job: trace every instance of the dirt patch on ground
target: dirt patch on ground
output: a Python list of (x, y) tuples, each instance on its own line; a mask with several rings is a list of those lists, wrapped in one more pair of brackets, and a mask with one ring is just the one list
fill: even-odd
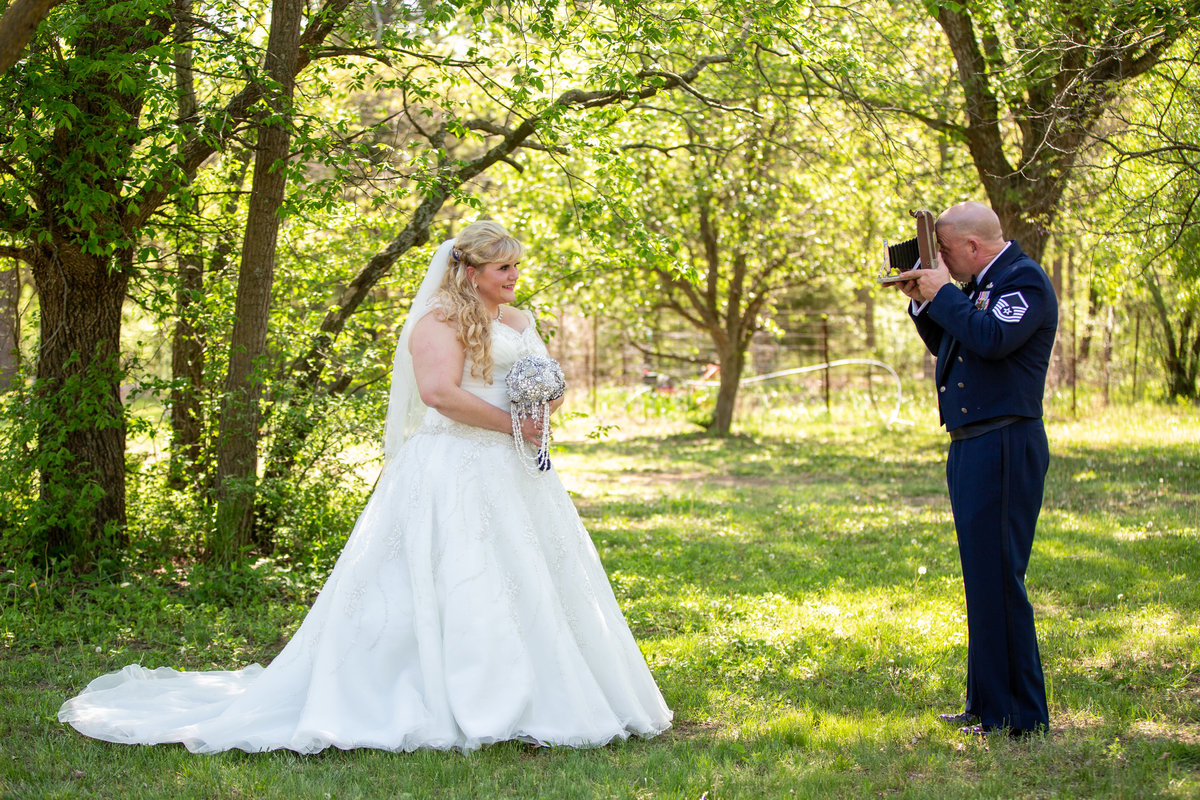
[[(680, 487), (704, 488), (709, 487), (752, 490), (811, 484), (816, 479), (805, 475), (774, 476), (770, 475), (743, 475), (697, 471), (640, 470), (636, 472), (594, 472), (570, 470), (562, 476), (564, 481), (572, 490), (581, 491), (587, 486), (589, 494), (597, 491), (601, 494), (642, 498), (650, 498)], [(943, 494), (900, 496), (890, 496), (885, 494), (872, 502), (918, 510), (948, 508), (948, 498)]]
[[(1121, 738), (1141, 737), (1150, 740), (1167, 741), (1192, 746), (1200, 745), (1200, 724), (1194, 722), (1175, 720), (1162, 721), (1152, 720), (1140, 720), (1132, 723), (1128, 730), (1128, 735), (1122, 735)], [(1052, 715), (1051, 736), (1074, 735), (1083, 738), (1095, 738), (1097, 731), (1106, 723), (1103, 718), (1079, 710), (1065, 717), (1062, 713)]]
[(672, 721), (672, 727), (662, 735), (667, 738), (681, 740), (688, 740), (700, 738), (710, 739), (721, 727), (720, 723), (715, 720), (690, 720), (677, 718)]
[(1166, 723), (1144, 720), (1133, 724), (1131, 729), (1139, 735), (1157, 739), (1168, 740), (1191, 746), (1200, 745), (1200, 725), (1193, 723)]
[(767, 487), (809, 482), (807, 478), (792, 476), (760, 476), (736, 475), (724, 473), (710, 473), (697, 471), (685, 472), (672, 472), (651, 470), (634, 473), (623, 473), (617, 478), (623, 482), (628, 482), (634, 485), (651, 485), (658, 484), (677, 485), (681, 484), (702, 485), (713, 485), (734, 488), (746, 487), (750, 488)]
[(696, 488), (713, 487), (739, 489), (769, 488), (798, 483), (797, 480), (772, 476), (749, 476), (695, 471), (683, 472), (672, 472), (652, 470), (643, 470), (638, 472), (602, 473), (572, 471), (563, 477), (569, 488), (581, 489), (588, 486), (588, 494), (597, 492), (609, 495), (650, 498), (683, 486)]

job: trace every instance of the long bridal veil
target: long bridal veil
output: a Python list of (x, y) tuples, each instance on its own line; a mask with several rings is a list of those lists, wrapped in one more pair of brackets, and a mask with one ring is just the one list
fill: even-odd
[(443, 242), (434, 253), (417, 293), (412, 302), (398, 341), (394, 357), (389, 402), (385, 425), (384, 442), (385, 464), (394, 459), (407, 439), (419, 426), (426, 411), (417, 387), (409, 344), (415, 323), (432, 309), (432, 301), (444, 279), (455, 240), (450, 239)]

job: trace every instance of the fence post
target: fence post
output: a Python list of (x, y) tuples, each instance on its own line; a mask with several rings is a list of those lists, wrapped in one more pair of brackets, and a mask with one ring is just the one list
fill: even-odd
[(598, 314), (592, 319), (591, 364), (590, 386), (591, 392), (591, 409), (593, 416), (597, 413), (597, 387), (599, 371), (599, 364), (598, 333), (600, 316)]
[(824, 397), (827, 414), (831, 416), (830, 381), (830, 370), (829, 366), (830, 361), (829, 352), (829, 327), (828, 314), (822, 314), (822, 354), (823, 361), (826, 365), (823, 371)]
[(1132, 370), (1132, 385), (1131, 389), (1132, 401), (1136, 403), (1138, 399), (1137, 386), (1140, 333), (1140, 308), (1135, 309), (1135, 335)]
[(1070, 247), (1067, 252), (1067, 260), (1068, 286), (1071, 320), (1071, 349), (1070, 372), (1071, 396), (1071, 408), (1072, 416), (1075, 416), (1077, 409), (1077, 378), (1078, 358), (1076, 294), (1075, 289), (1074, 250)]
[(13, 258), (11, 267), (0, 267), (0, 394), (16, 386), (20, 363), (20, 316), (19, 303), (21, 292), (20, 264)]

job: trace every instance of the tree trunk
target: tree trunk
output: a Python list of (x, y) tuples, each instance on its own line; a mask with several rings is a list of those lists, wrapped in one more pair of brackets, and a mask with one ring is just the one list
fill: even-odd
[(20, 283), (19, 262), (13, 259), (11, 267), (0, 269), (0, 393), (6, 392), (13, 387), (17, 379), (20, 363), (19, 355), (20, 333), (19, 305), (20, 293)]
[(876, 312), (875, 294), (870, 288), (862, 288), (857, 291), (858, 298), (862, 305), (862, 312), (864, 335), (864, 347), (867, 352), (875, 354), (877, 343), (875, 322)]
[[(199, 485), (196, 474), (201, 461), (203, 424), (201, 402), (204, 367), (204, 343), (197, 326), (196, 300), (203, 296), (204, 276), (200, 242), (196, 238), (179, 236), (177, 248), (176, 322), (172, 339), (172, 386), (169, 399), (172, 435), (170, 458), (169, 486), (181, 490), (188, 482), (184, 477), (191, 472), (193, 485)], [(181, 127), (192, 123), (197, 113), (197, 100), (194, 89), (193, 54), (190, 43), (193, 0), (175, 0), (174, 56), (176, 89), (179, 100), (178, 120)], [(185, 194), (179, 201), (180, 217), (198, 217), (201, 211), (194, 196)]]
[(1149, 292), (1152, 308), (1162, 332), (1160, 342), (1162, 363), (1164, 368), (1167, 394), (1170, 398), (1197, 399), (1197, 374), (1200, 370), (1200, 328), (1193, 339), (1191, 328), (1195, 318), (1194, 312), (1188, 311), (1182, 315), (1178, 329), (1172, 324), (1171, 314), (1161, 290), (1156, 275), (1149, 269), (1143, 275), (1143, 281)]
[(745, 347), (736, 346), (732, 348), (724, 348), (717, 350), (720, 363), (719, 384), (713, 419), (707, 428), (709, 432), (726, 437), (731, 431), (741, 377), (745, 361)]
[[(155, 43), (169, 21), (158, 14), (144, 19), (116, 13), (75, 27), (60, 43), (71, 58), (55, 61), (58, 86), (47, 84), (47, 103), (67, 102), (77, 110), (72, 123), (59, 122), (36, 149), (37, 158), (31, 166), (33, 204), (43, 210), (35, 222), (11, 233), (29, 242), (24, 251), (35, 279), (40, 305), (40, 334), (35, 401), (29, 411), (37, 416), (38, 444), (34, 460), (39, 480), (39, 498), (29, 532), (44, 562), (75, 558), (77, 567), (85, 567), (108, 555), (125, 543), (125, 418), (120, 393), (120, 339), (121, 317), (137, 237), (124, 224), (121, 200), (132, 155), (141, 138), (138, 132), (146, 83), (121, 70), (103, 69), (94, 65), (122, 63)], [(94, 6), (81, 3), (75, 13), (84, 14)]]
[[(1165, 25), (1158, 8), (1130, 6), (1111, 30), (1097, 25), (1089, 15), (1077, 13), (1073, 3), (1051, 3), (1049, 13), (1060, 20), (1059, 42), (1033, 56), (1019, 36), (1012, 51), (1007, 53), (988, 16), (964, 3), (930, 5), (951, 50), (963, 96), (964, 127), (945, 118), (928, 120), (939, 131), (960, 130), (993, 209), (999, 216), (1006, 236), (1017, 241), (1025, 252), (1039, 263), (1077, 159), (1123, 86), (1152, 68), (1188, 29), (1187, 24)], [(1019, 137), (1010, 136), (1010, 124), (1019, 129)], [(1010, 163), (1009, 153), (1020, 156)]]
[[(1065, 288), (1063, 281), (1063, 257), (1059, 253), (1050, 266), (1050, 275), (1052, 284), (1058, 304), (1058, 331), (1065, 330), (1064, 318), (1066, 306), (1064, 299)], [(1062, 382), (1065, 372), (1062, 336), (1057, 336), (1053, 347), (1047, 381), (1047, 390), (1052, 393)]]
[(1002, 213), (997, 209), (1007, 239), (1014, 240), (1028, 256), (1040, 264), (1042, 259), (1049, 236), (1049, 232), (1039, 223), (1032, 220), (1019, 209), (1007, 208)]
[(126, 518), (125, 493), (125, 421), (120, 395), (119, 339), (122, 307), (126, 292), (130, 253), (124, 250), (118, 265), (97, 259), (60, 240), (32, 251), (31, 265), (39, 291), (42, 335), (37, 369), (40, 422), (37, 461), (40, 472), (40, 520), (47, 552), (39, 555), (49, 560), (76, 555), (85, 564), (101, 554), (105, 546), (123, 543)]
[(20, 59), (28, 41), (32, 38), (41, 22), (53, 7), (63, 0), (15, 0), (8, 7), (0, 18), (0, 75)]
[(254, 172), (240, 267), (228, 371), (221, 414), (218, 444), (217, 487), (218, 503), (216, 529), (207, 547), (209, 557), (227, 563), (252, 544), (254, 500), (257, 477), (260, 408), (267, 330), (281, 208), (285, 193), (290, 139), (289, 112), (298, 53), (304, 0), (274, 0), (266, 59), (267, 74), (273, 84), (264, 95), (270, 113), (260, 116)]
[(1113, 350), (1114, 308), (1107, 305), (1103, 330), (1102, 362), (1101, 362), (1103, 381), (1103, 393), (1105, 406), (1109, 406), (1111, 399), (1111, 370)]
[(1101, 301), (1094, 282), (1088, 287), (1088, 296), (1087, 309), (1084, 324), (1084, 331), (1081, 338), (1079, 355), (1081, 363), (1089, 363), (1092, 352), (1093, 343), (1097, 330), (1097, 326), (1101, 324), (1100, 319), (1100, 309)]
[[(287, 370), (285, 394), (289, 403), (305, 403), (319, 392), (338, 393), (348, 384), (344, 379), (323, 385), (323, 374), (333, 342), (376, 284), (405, 252), (428, 242), (429, 228), (441, 207), (451, 198), (456, 190), (521, 148), (541, 125), (540, 115), (531, 115), (505, 131), (500, 141), (470, 161), (456, 163), (444, 154), (440, 163), (442, 178), (430, 186), (403, 230), (375, 255), (351, 282), (326, 315), (318, 334), (306, 351), (293, 360)], [(292, 471), (303, 446), (320, 420), (306, 410), (280, 422), (264, 475), (266, 481), (282, 479)], [(654, 77), (654, 85), (646, 85), (636, 91), (637, 96), (646, 98), (687, 85), (709, 66), (727, 60), (725, 55), (703, 57), (687, 70), (663, 82)], [(598, 107), (622, 102), (630, 96), (626, 90), (583, 91), (572, 88), (562, 94), (556, 104), (562, 108), (579, 107)], [(269, 535), (277, 519), (277, 510), (259, 506), (256, 522), (265, 537)], [(447, 130), (444, 125), (431, 138), (438, 150), (442, 149)], [(280, 403), (270, 399), (266, 404), (269, 413)]]
[[(175, 24), (165, 3), (135, 4), (124, 13), (98, 14), (111, 3), (74, 3), (47, 52), (25, 51), (30, 70), (14, 69), (3, 77), (14, 80), (24, 113), (44, 123), (27, 127), (26, 157), (34, 160), (25, 174), (6, 163), (12, 185), (24, 188), (23, 200), (6, 205), (0, 219), (9, 240), (20, 243), (37, 285), (41, 310), (37, 402), (29, 407), (40, 430), (35, 460), (42, 491), (29, 532), (42, 560), (77, 553), (86, 561), (98, 557), (123, 531), (125, 520), (124, 417), (119, 395), (119, 325), (134, 251), (160, 207), (215, 150), (243, 131), (241, 123), (263, 100), (255, 83), (234, 94), (225, 109), (181, 133), (177, 158), (160, 161), (145, 173), (136, 148), (150, 146), (162, 132), (159, 120), (150, 128), (140, 128), (145, 93), (158, 78), (141, 68), (160, 56), (150, 55)], [(291, 59), (297, 67), (320, 55), (319, 45), (331, 32), (351, 0), (327, 0), (308, 31), (304, 60)], [(44, 2), (21, 2), (8, 5), (8, 12), (46, 6)], [(7, 14), (0, 28), (0, 44), (8, 43), (9, 21)], [(37, 210), (36, 217), (14, 211), (19, 207)]]
[(1200, 377), (1200, 323), (1194, 310), (1189, 310), (1182, 315), (1179, 327), (1179, 339), (1169, 381), (1170, 397), (1192, 401), (1199, 399), (1198, 384)]
[(170, 483), (173, 488), (180, 489), (189, 483), (185, 478), (190, 472), (194, 477), (202, 456), (203, 414), (201, 404), (204, 368), (204, 346), (202, 337), (196, 325), (198, 315), (195, 309), (195, 300), (202, 296), (204, 284), (203, 259), (197, 252), (181, 254), (178, 260), (176, 300), (177, 317), (172, 339), (172, 386), (169, 399), (172, 429)]
[(1189, 342), (1191, 329), (1196, 316), (1191, 312), (1187, 312), (1183, 316), (1178, 327), (1178, 342), (1174, 339), (1168, 328), (1164, 338), (1167, 347), (1164, 354), (1164, 367), (1166, 371), (1167, 393), (1169, 398), (1193, 401), (1197, 399), (1197, 362), (1194, 344), (1200, 343), (1200, 335), (1195, 342)]

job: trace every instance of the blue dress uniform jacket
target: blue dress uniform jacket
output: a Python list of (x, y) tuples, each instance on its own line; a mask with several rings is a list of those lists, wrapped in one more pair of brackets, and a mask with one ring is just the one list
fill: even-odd
[(975, 301), (951, 284), (945, 285), (914, 319), (918, 333), (937, 360), (936, 381), (941, 421), (948, 431), (1009, 414), (1040, 419), (1046, 375), (1057, 328), (1058, 310), (1054, 290), (1044, 270), (1013, 241), (986, 271)]
[(977, 716), (985, 728), (1029, 732), (1048, 728), (1048, 713), (1032, 608), (1024, 584), (1042, 499), (1050, 452), (1041, 419), (1045, 381), (1057, 326), (1057, 300), (1046, 273), (1012, 241), (984, 273), (981, 287), (945, 285), (913, 318), (920, 336), (938, 359), (936, 378), (941, 419), (951, 436), (946, 473), (963, 574), (968, 626), (966, 713)]

